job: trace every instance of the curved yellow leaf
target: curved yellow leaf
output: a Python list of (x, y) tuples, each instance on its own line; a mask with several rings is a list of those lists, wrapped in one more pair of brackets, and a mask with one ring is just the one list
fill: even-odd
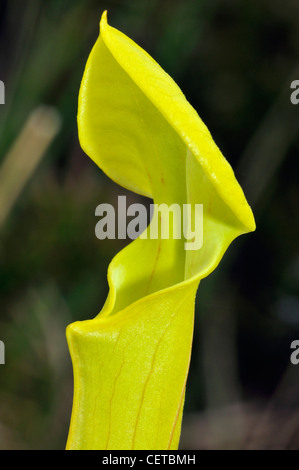
[[(141, 236), (115, 256), (108, 268), (109, 295), (101, 312), (94, 319), (70, 324), (67, 329), (67, 337), (74, 370), (74, 393), (72, 417), (67, 445), (67, 449), (174, 449), (178, 447), (184, 398), (192, 344), (194, 307), (195, 296), (200, 280), (214, 270), (229, 245), (237, 236), (255, 230), (255, 222), (250, 208), (230, 166), (214, 142), (208, 130), (176, 84), (146, 52), (121, 32), (109, 26), (105, 11), (100, 22), (100, 34), (87, 61), (79, 96), (78, 125), (80, 142), (83, 149), (111, 179), (130, 190), (152, 198), (156, 204), (178, 204), (182, 209), (185, 204), (203, 204), (203, 246), (197, 250), (185, 250), (185, 239), (151, 239), (147, 228), (147, 238)], [(150, 225), (158, 223), (156, 218)]]

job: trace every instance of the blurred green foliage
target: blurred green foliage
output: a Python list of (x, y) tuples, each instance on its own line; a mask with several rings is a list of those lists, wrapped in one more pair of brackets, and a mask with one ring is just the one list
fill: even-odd
[[(72, 321), (91, 318), (99, 312), (107, 295), (106, 271), (109, 261), (127, 242), (114, 240), (98, 241), (94, 235), (96, 206), (102, 202), (112, 202), (125, 191), (111, 182), (80, 149), (76, 127), (77, 96), (86, 60), (98, 34), (98, 23), (103, 10), (108, 8), (108, 21), (146, 49), (177, 82), (209, 128), (215, 140), (233, 167), (256, 216), (257, 231), (234, 242), (217, 271), (201, 283), (197, 296), (194, 347), (188, 384), (182, 438), (182, 448), (299, 448), (299, 381), (297, 368), (290, 363), (290, 342), (299, 337), (299, 285), (298, 150), (299, 108), (290, 103), (290, 82), (299, 78), (299, 3), (294, 0), (238, 0), (122, 0), (51, 0), (5, 1), (0, 2), (0, 78), (6, 84), (6, 104), (0, 107), (0, 167), (32, 110), (41, 105), (53, 106), (62, 118), (62, 127), (1, 228), (0, 243), (0, 338), (6, 345), (6, 364), (0, 367), (0, 449), (64, 449), (72, 404), (72, 369), (65, 338), (65, 327)], [(132, 201), (139, 198), (133, 194), (128, 194)]]

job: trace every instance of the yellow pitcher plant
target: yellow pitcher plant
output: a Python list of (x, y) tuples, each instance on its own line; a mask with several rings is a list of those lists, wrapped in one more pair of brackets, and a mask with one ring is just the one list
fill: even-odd
[(215, 269), (231, 242), (238, 236), (255, 230), (254, 217), (231, 167), (214, 142), (209, 131), (175, 82), (146, 52), (124, 34), (108, 25), (105, 11), (100, 23), (100, 34), (88, 58), (79, 94), (78, 119), (79, 138), (83, 150), (111, 179), (127, 189), (152, 199), (155, 204), (203, 205), (203, 243), (199, 250), (186, 250), (183, 239), (138, 237), (112, 259), (108, 269), (109, 294), (101, 312), (93, 319), (70, 324), (67, 329), (67, 338), (73, 365), (74, 379), (73, 407), (67, 449), (152, 450), (178, 449), (184, 400), (192, 344), (195, 296), (200, 281)]

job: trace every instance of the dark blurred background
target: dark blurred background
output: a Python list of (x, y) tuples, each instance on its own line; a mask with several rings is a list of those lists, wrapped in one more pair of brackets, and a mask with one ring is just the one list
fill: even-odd
[(0, 106), (0, 295), (1, 302), (0, 337), (6, 348), (6, 365), (0, 365), (0, 449), (63, 449), (66, 441), (72, 404), (72, 368), (65, 337), (65, 328), (72, 321), (92, 318), (101, 310), (108, 291), (106, 273), (110, 260), (128, 241), (98, 241), (95, 236), (95, 207), (102, 202), (113, 202), (124, 190), (111, 182), (82, 151), (78, 142), (76, 119), (78, 91), (86, 60), (98, 34), (98, 23), (104, 9), (108, 9), (108, 21), (146, 49), (177, 82), (209, 128), (216, 142), (232, 166), (256, 217), (257, 232), (239, 238), (232, 244), (216, 271), (200, 284), (197, 297), (194, 345), (187, 390), (181, 442), (181, 449), (299, 449), (299, 367), (290, 362), (291, 342), (299, 338), (299, 218), (298, 153), (299, 107), (290, 103), (290, 83), (299, 78), (299, 0), (118, 0), (48, 0), (2, 1), (0, 5), (0, 78), (6, 85), (6, 104)]

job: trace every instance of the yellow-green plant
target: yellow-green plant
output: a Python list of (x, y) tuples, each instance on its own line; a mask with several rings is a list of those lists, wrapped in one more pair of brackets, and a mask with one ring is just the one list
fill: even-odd
[(138, 238), (115, 256), (108, 268), (109, 295), (101, 312), (93, 319), (71, 324), (67, 329), (67, 337), (74, 370), (74, 390), (73, 407), (67, 449), (138, 449), (153, 450), (178, 449), (186, 382), (190, 358), (193, 332), (195, 295), (200, 281), (215, 269), (229, 245), (237, 236), (255, 230), (255, 224), (252, 212), (230, 166), (214, 142), (207, 128), (174, 82), (147, 53), (125, 35), (108, 25), (105, 11), (100, 22), (100, 34), (87, 61), (79, 96), (78, 123), (80, 144), (84, 150), (111, 179), (128, 189), (153, 199), (156, 204), (203, 204), (203, 246), (197, 251), (185, 250), (183, 239), (152, 239)]

